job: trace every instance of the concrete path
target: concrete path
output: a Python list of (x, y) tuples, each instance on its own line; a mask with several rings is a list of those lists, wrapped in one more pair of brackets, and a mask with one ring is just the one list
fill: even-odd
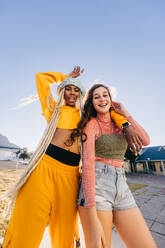
[(148, 175), (144, 176), (128, 176), (127, 182), (142, 183), (146, 184), (149, 186), (144, 188), (143, 188), (133, 193), (133, 194), (140, 209), (151, 232), (153, 237), (157, 244), (158, 248), (165, 248), (165, 176), (155, 176)]

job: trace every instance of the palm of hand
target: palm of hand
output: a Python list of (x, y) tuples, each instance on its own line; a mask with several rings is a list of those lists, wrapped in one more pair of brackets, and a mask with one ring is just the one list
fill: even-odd
[(80, 67), (79, 66), (75, 66), (73, 71), (69, 74), (71, 77), (75, 78), (81, 75), (84, 71), (84, 70), (83, 68), (80, 72)]

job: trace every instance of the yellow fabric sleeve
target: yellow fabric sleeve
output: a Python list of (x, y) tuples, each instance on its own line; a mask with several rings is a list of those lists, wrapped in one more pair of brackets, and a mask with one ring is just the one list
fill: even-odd
[(125, 117), (121, 115), (113, 110), (111, 110), (111, 117), (116, 124), (121, 130), (122, 128), (122, 124), (126, 123), (127, 121), (128, 123), (128, 119)]
[(50, 88), (50, 84), (61, 82), (66, 78), (70, 76), (69, 75), (65, 75), (60, 72), (48, 72), (44, 73), (45, 72), (41, 73), (37, 73), (36, 76), (36, 84), (39, 97), (41, 103), (42, 113), (48, 122), (50, 120), (52, 113), (52, 111), (48, 108), (47, 103), (47, 101), (49, 94), (51, 95), (52, 99), (51, 107), (54, 108), (56, 104), (56, 103), (52, 95)]

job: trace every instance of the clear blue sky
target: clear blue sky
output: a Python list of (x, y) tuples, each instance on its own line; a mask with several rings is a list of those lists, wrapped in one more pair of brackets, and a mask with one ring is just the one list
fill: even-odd
[(0, 53), (0, 114), (1, 118), (0, 125), (0, 133), (8, 137), (10, 141), (22, 147), (28, 147), (29, 150), (34, 150), (41, 136), (46, 125), (44, 118), (41, 114), (41, 108), (39, 102), (32, 103), (24, 108), (15, 111), (9, 109), (19, 104), (20, 99), (36, 93), (35, 78), (35, 72), (52, 71), (60, 71), (66, 73), (70, 72), (75, 65), (79, 65), (85, 68), (85, 73), (81, 78), (87, 90), (92, 81), (96, 79), (100, 79), (116, 87), (118, 92), (118, 96), (117, 100), (122, 102), (134, 117), (147, 131), (151, 138), (151, 145), (165, 145), (165, 133), (164, 129), (165, 117), (164, 105), (165, 87), (165, 34), (164, 30), (165, 24), (165, 2), (162, 0), (139, 0), (135, 1), (129, 0), (85, 1), (76, 1), (32, 0), (26, 1), (14, 0), (0, 1), (0, 28), (1, 32)]

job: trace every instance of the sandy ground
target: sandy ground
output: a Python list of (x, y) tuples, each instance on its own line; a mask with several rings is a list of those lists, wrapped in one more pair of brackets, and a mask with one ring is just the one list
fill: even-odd
[[(23, 170), (19, 169), (19, 170), (12, 169), (8, 170), (0, 169), (0, 196), (4, 194), (10, 187), (11, 189), (11, 187), (18, 179)], [(6, 205), (6, 200), (4, 200), (0, 202), (0, 237), (2, 237), (4, 233), (4, 231), (7, 225), (8, 221), (6, 218), (5, 221), (2, 217), (2, 213), (5, 205)]]

